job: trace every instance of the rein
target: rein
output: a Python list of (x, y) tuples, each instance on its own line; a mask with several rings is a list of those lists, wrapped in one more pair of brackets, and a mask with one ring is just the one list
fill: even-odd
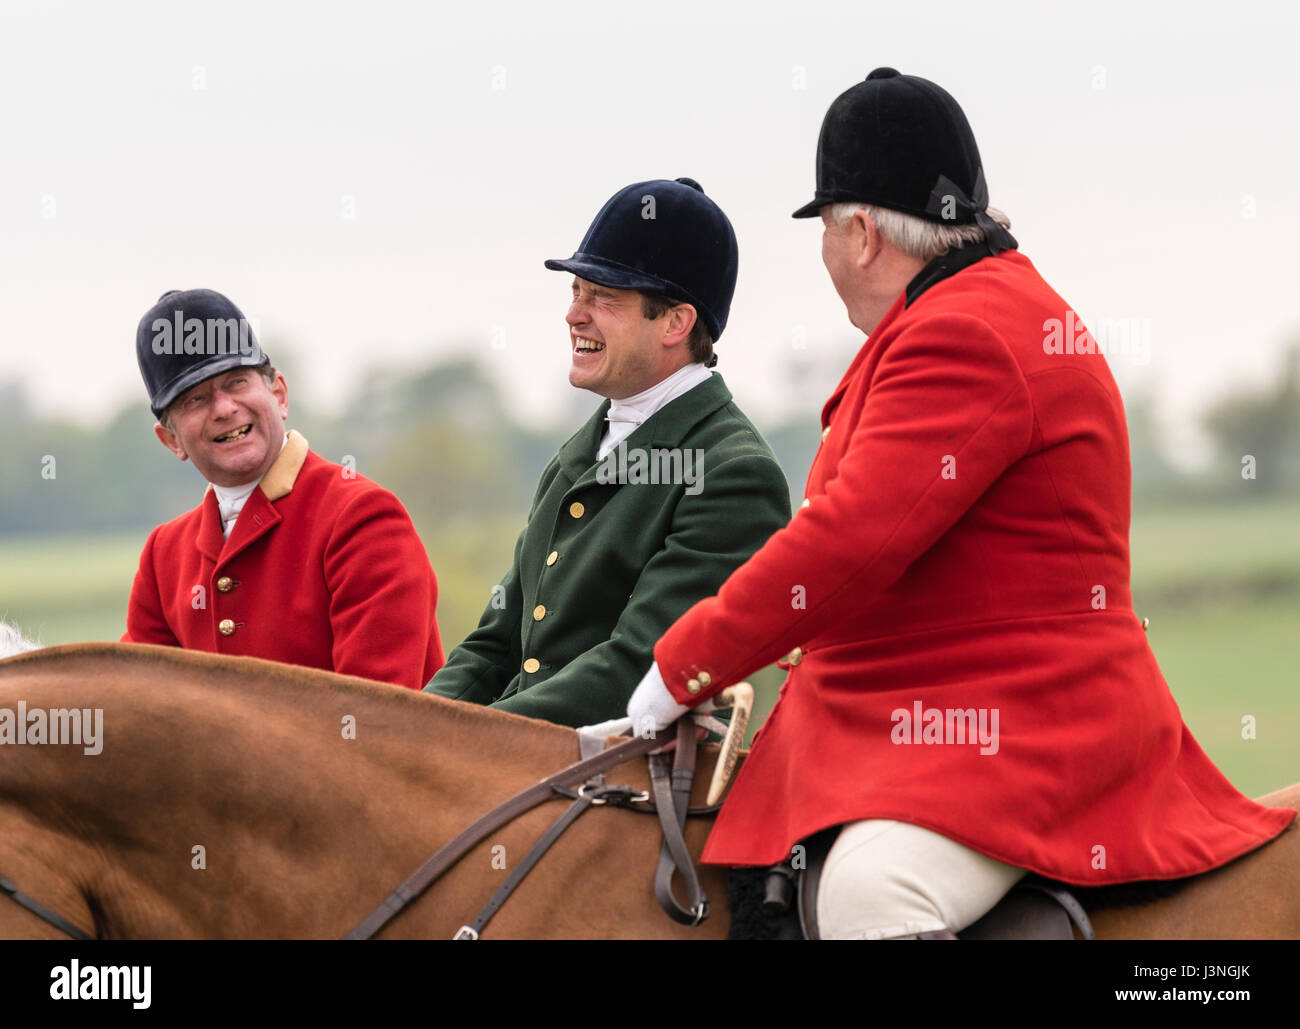
[[(664, 732), (647, 738), (635, 737), (559, 771), (490, 810), (439, 849), (343, 939), (364, 940), (374, 936), (489, 834), (556, 795), (574, 797), (574, 803), (533, 847), (474, 920), (460, 928), (452, 939), (478, 939), (483, 927), (551, 845), (587, 808), (604, 803), (649, 812), (645, 794), (623, 786), (605, 786), (596, 779), (608, 770), (666, 744)], [(651, 755), (650, 764), (656, 811), (665, 835), (655, 879), (656, 897), (670, 916), (682, 924), (697, 925), (708, 915), (709, 908), (682, 834), (695, 764), (696, 742), (694, 721), (685, 717), (676, 724), (676, 753)], [(674, 870), (682, 877), (687, 893), (687, 907), (680, 905), (672, 894), (671, 881)]]
[(78, 940), (91, 940), (95, 938), (77, 926), (20, 891), (14, 883), (0, 875), (0, 891), (23, 907), (60, 931)]

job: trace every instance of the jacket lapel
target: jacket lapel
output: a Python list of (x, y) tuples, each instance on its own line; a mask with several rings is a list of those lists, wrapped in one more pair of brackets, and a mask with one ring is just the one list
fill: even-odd
[(260, 489), (254, 491), (249, 497), (238, 517), (219, 559), (222, 564), (228, 563), (268, 532), (282, 520), (282, 516), (269, 501), (264, 493)]
[[(618, 444), (631, 449), (675, 448), (679, 446), (696, 425), (732, 400), (732, 396), (720, 375), (715, 372), (706, 380), (664, 406)], [(596, 483), (599, 465), (595, 462), (595, 454), (604, 430), (604, 413), (609, 409), (607, 400), (599, 413), (600, 421), (584, 467), (574, 479), (574, 488), (582, 488)], [(591, 426), (590, 422), (584, 428), (584, 432)]]
[(215, 564), (218, 559), (226, 541), (223, 535), (218, 501), (215, 492), (209, 484), (202, 503), (199, 528), (196, 539), (196, 547), (204, 557)]
[[(259, 485), (248, 498), (219, 554), (219, 563), (227, 563), (279, 524), (283, 518), (272, 503), (290, 494), (308, 455), (308, 442), (295, 430), (291, 430), (287, 442)], [(214, 512), (218, 539), (221, 531), (216, 499), (214, 493), (209, 503)]]
[(597, 450), (605, 429), (605, 418), (610, 406), (610, 401), (606, 399), (599, 408), (579, 430), (567, 441), (563, 444), (557, 456), (562, 470), (571, 483), (576, 481), (589, 469), (594, 467)]

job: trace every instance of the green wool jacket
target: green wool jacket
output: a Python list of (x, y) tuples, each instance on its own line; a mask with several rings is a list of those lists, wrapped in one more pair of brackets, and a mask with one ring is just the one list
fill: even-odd
[(695, 602), (716, 592), (727, 577), (791, 518), (787, 482), (770, 447), (733, 401), (717, 373), (668, 404), (635, 429), (602, 463), (595, 458), (605, 428), (608, 399), (545, 468), (526, 525), (516, 542), (513, 565), (494, 592), (477, 628), (452, 653), (424, 690), (452, 699), (468, 701), (574, 727), (624, 716), (629, 697), (653, 661), (653, 647), (668, 627)]

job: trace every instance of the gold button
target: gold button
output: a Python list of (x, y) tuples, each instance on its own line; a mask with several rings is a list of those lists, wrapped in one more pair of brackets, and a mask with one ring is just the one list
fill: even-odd
[(700, 672), (697, 677), (699, 682), (702, 687), (708, 687), (711, 682), (711, 676), (706, 672)]
[(584, 505), (580, 502), (575, 502), (570, 505), (569, 512), (573, 518), (578, 519), (584, 515), (585, 511)]
[(701, 684), (698, 679), (693, 678), (688, 681), (687, 686), (687, 691), (693, 695), (700, 693), (701, 688)]
[(528, 658), (523, 664), (524, 671), (529, 674), (535, 674), (540, 668), (540, 662), (534, 658)]
[(545, 617), (546, 609), (543, 605), (539, 605), (534, 608), (533, 617), (535, 621), (540, 621)]
[(236, 630), (236, 626), (233, 620), (229, 619), (223, 619), (218, 626), (219, 632), (224, 636), (230, 637)]
[(233, 580), (227, 576), (223, 576), (218, 579), (216, 583), (217, 590), (223, 593), (230, 592), (234, 585)]
[(801, 509), (810, 507), (811, 501), (809, 498), (804, 498), (801, 503), (800, 507)]
[(552, 566), (558, 558), (558, 551), (552, 551), (548, 556), (546, 560), (546, 566)]
[(795, 647), (787, 656), (786, 660), (789, 665), (793, 666), (798, 665), (801, 661), (804, 653), (800, 647)]
[(823, 430), (821, 436), (822, 441), (824, 442), (829, 434), (830, 430), (830, 426), (826, 426)]
[(1147, 632), (1150, 622), (1149, 618), (1144, 617), (1141, 623), (1143, 631)]

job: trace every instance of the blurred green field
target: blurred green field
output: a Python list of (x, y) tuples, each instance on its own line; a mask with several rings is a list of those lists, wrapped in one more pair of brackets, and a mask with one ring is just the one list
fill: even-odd
[[(125, 630), (126, 604), (146, 533), (93, 537), (40, 536), (0, 540), (0, 617), (19, 626), (27, 636), (45, 645), (91, 640), (118, 640)], [(421, 533), (439, 582), (438, 622), (446, 650), (461, 640), (477, 623), (490, 597), (491, 587), (509, 567), (518, 524), (487, 520), (456, 524), (437, 534)]]
[(1205, 601), (1214, 602), (1214, 587), (1241, 583), (1257, 587), (1253, 592), (1300, 589), (1300, 500), (1275, 499), (1253, 503), (1147, 509), (1135, 508), (1130, 539), (1135, 605), (1139, 607), (1142, 593), (1158, 598), (1170, 593), (1180, 601), (1189, 600), (1188, 587), (1203, 586), (1206, 590)]
[[(1300, 779), (1300, 502), (1279, 502), (1246, 506), (1171, 508), (1136, 512), (1132, 534), (1134, 599), (1137, 613), (1151, 618), (1149, 641), (1189, 727), (1207, 753), (1242, 791), (1254, 797)], [(125, 603), (145, 534), (85, 539), (45, 536), (0, 541), (0, 615), (46, 645), (90, 639), (116, 640), (124, 630)], [(508, 565), (519, 525), (501, 521), (461, 522), (423, 535), (440, 584), (439, 625), (448, 651), (474, 627), (498, 578)], [(753, 677), (759, 689), (758, 717), (767, 715), (782, 675), (770, 668)], [(1242, 739), (1242, 717), (1255, 718), (1257, 739)]]

